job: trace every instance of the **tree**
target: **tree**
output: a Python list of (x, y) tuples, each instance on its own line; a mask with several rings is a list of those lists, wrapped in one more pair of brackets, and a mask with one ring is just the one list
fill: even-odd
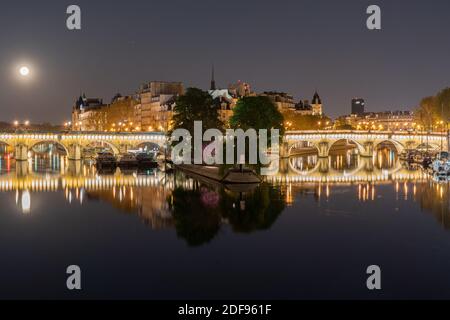
[(422, 99), (418, 108), (415, 113), (416, 122), (424, 129), (429, 130), (435, 129), (441, 126), (443, 129), (444, 124), (449, 122), (450, 116), (450, 88), (445, 88), (438, 93), (434, 96), (426, 97)]
[(240, 99), (237, 103), (233, 111), (233, 115), (230, 119), (230, 126), (235, 129), (240, 128), (245, 131), (252, 128), (256, 130), (263, 129), (279, 129), (281, 136), (284, 132), (284, 118), (276, 106), (268, 97), (260, 96), (256, 97), (245, 97)]
[(428, 130), (432, 130), (434, 124), (440, 117), (438, 116), (437, 109), (436, 97), (431, 96), (422, 99), (418, 108), (415, 113), (415, 120), (423, 129)]
[(213, 101), (212, 97), (206, 92), (200, 89), (194, 88), (188, 88), (185, 94), (178, 97), (174, 109), (173, 124), (173, 128), (176, 129), (180, 128), (187, 129), (193, 137), (194, 131), (194, 121), (203, 121), (203, 128), (209, 129), (212, 128), (223, 130), (223, 124), (219, 118), (219, 107)]
[(450, 88), (445, 88), (437, 94), (435, 101), (435, 106), (437, 109), (436, 111), (438, 115), (442, 118), (444, 118), (440, 120), (443, 120), (447, 122), (450, 117)]

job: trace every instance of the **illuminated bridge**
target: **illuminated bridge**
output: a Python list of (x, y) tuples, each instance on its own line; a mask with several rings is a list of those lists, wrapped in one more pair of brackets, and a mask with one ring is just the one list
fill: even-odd
[(345, 141), (353, 143), (356, 147), (360, 156), (365, 157), (372, 157), (378, 146), (384, 143), (391, 143), (399, 154), (407, 149), (427, 148), (437, 150), (441, 149), (448, 150), (448, 135), (445, 133), (431, 133), (419, 132), (415, 133), (403, 132), (385, 132), (379, 131), (375, 132), (365, 131), (333, 131), (289, 131), (285, 133), (283, 145), (280, 152), (282, 157), (287, 157), (291, 156), (296, 148), (301, 148), (306, 146), (310, 148), (316, 149), (320, 158), (324, 158), (328, 157), (332, 146), (338, 142)]
[(0, 133), (0, 144), (5, 144), (14, 154), (15, 159), (19, 161), (24, 161), (28, 159), (28, 152), (37, 145), (48, 143), (60, 145), (65, 149), (69, 160), (82, 160), (84, 149), (94, 144), (101, 143), (110, 147), (114, 154), (124, 153), (130, 149), (136, 149), (146, 144), (154, 144), (161, 148), (164, 144), (166, 139), (164, 134), (156, 132), (142, 133), (117, 133), (83, 132), (69, 132), (65, 133)]
[[(324, 158), (328, 157), (331, 147), (339, 141), (346, 141), (354, 143), (361, 157), (372, 157), (378, 145), (388, 142), (395, 146), (398, 153), (406, 149), (415, 149), (421, 146), (426, 146), (432, 149), (448, 149), (448, 135), (443, 133), (433, 133), (381, 132), (359, 131), (287, 131), (281, 149), (281, 157), (290, 157), (294, 148), (306, 145), (317, 150), (319, 157)], [(141, 133), (113, 133), (91, 132), (69, 132), (65, 133), (0, 133), (0, 144), (5, 144), (13, 151), (16, 160), (22, 161), (28, 159), (28, 153), (34, 146), (45, 143), (52, 143), (60, 145), (65, 149), (69, 160), (81, 160), (85, 149), (91, 145), (101, 143), (110, 147), (114, 154), (124, 153), (131, 149), (135, 149), (149, 143), (162, 147), (166, 141), (164, 133), (155, 132)]]

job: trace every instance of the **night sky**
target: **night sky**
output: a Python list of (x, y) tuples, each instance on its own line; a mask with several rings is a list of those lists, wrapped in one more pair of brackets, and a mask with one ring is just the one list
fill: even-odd
[[(450, 0), (421, 1), (411, 0), (381, 1), (345, 0), (279, 0), (275, 1), (243, 0), (99, 1), (25, 1), (1, 1), (0, 10), (0, 120), (7, 121), (28, 119), (33, 122), (50, 121), (59, 124), (69, 119), (73, 101), (82, 91), (91, 97), (99, 97), (109, 101), (115, 93), (129, 94), (135, 92), (141, 83), (153, 80), (182, 81), (187, 86), (197, 86), (207, 90), (209, 85), (211, 64), (215, 65), (217, 86), (223, 87), (238, 80), (249, 82), (255, 91), (274, 90), (289, 92), (299, 99), (311, 99), (316, 88), (322, 97), (325, 112), (333, 117), (350, 111), (350, 99), (356, 96), (365, 98), (370, 111), (413, 108), (422, 97), (433, 94), (450, 84)], [(79, 4), (82, 11), (82, 31), (70, 31), (66, 29), (66, 7), (71, 4)], [(369, 31), (366, 27), (366, 7), (371, 4), (378, 4), (382, 10), (382, 31)], [(31, 79), (21, 79), (17, 74), (17, 67), (22, 64), (30, 65)]]

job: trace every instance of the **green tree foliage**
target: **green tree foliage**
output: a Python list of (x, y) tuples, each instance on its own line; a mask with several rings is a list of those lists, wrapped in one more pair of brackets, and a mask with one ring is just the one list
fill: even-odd
[(436, 104), (437, 110), (436, 110), (441, 117), (442, 119), (440, 120), (448, 121), (449, 118), (450, 120), (450, 88), (445, 88), (437, 94), (435, 102)]
[(450, 119), (450, 88), (445, 88), (438, 93), (434, 96), (426, 97), (422, 99), (419, 106), (415, 112), (415, 118), (416, 122), (420, 125), (426, 130), (439, 129), (440, 125), (444, 123), (448, 123)]
[(203, 121), (203, 131), (212, 128), (216, 128), (223, 131), (224, 124), (219, 120), (219, 107), (213, 100), (209, 93), (197, 88), (188, 88), (185, 94), (178, 97), (176, 101), (176, 106), (174, 107), (173, 126), (174, 129), (182, 128), (188, 130), (193, 136), (194, 130), (194, 121)]
[(284, 128), (283, 124), (284, 120), (283, 116), (279, 111), (274, 103), (267, 97), (261, 96), (255, 97), (245, 97), (239, 100), (234, 108), (232, 117), (230, 119), (230, 126), (235, 129), (240, 128), (245, 131), (252, 128), (256, 130), (263, 129), (279, 129), (281, 136), (284, 132)]
[(430, 96), (422, 99), (418, 108), (415, 113), (415, 121), (425, 130), (432, 130), (434, 125), (439, 121), (440, 117), (437, 111), (437, 103), (435, 97)]

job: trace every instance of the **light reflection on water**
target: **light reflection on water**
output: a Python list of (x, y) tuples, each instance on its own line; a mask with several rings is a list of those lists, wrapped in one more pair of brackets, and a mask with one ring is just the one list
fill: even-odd
[[(127, 259), (130, 263), (129, 275), (132, 279), (137, 264), (155, 274), (151, 281), (153, 287), (161, 281), (159, 292), (151, 291), (137, 280), (132, 286), (105, 294), (100, 288), (97, 297), (202, 298), (207, 290), (209, 297), (225, 298), (286, 297), (290, 298), (363, 297), (367, 294), (352, 278), (367, 263), (398, 263), (396, 276), (400, 279), (401, 264), (423, 259), (429, 282), (418, 286), (416, 291), (409, 289), (390, 292), (391, 296), (404, 298), (428, 295), (450, 265), (450, 258), (445, 248), (450, 248), (449, 184), (434, 184), (420, 168), (405, 166), (394, 152), (387, 148), (379, 150), (373, 159), (361, 158), (351, 150), (335, 153), (325, 160), (313, 154), (283, 160), (278, 176), (270, 177), (259, 187), (221, 186), (191, 178), (181, 173), (167, 174), (160, 170), (153, 170), (100, 173), (89, 163), (71, 162), (59, 155), (42, 155), (20, 164), (9, 158), (1, 158), (0, 197), (3, 205), (0, 228), (4, 244), (21, 242), (21, 230), (26, 227), (32, 232), (36, 246), (46, 247), (46, 234), (61, 229), (69, 235), (59, 234), (53, 241), (70, 241), (67, 236), (79, 235), (85, 240), (71, 244), (80, 255), (79, 259), (92, 268), (101, 260), (83, 260), (84, 255), (93, 255), (86, 243), (103, 243), (101, 259)], [(163, 274), (179, 261), (168, 263), (167, 249), (190, 270), (185, 276), (199, 281), (188, 289)], [(329, 282), (318, 269), (325, 265), (347, 268), (343, 261), (356, 261), (362, 265), (353, 265), (340, 276), (351, 284), (329, 289)], [(259, 280), (249, 271), (257, 269), (269, 279), (279, 279), (270, 289), (255, 284)], [(365, 250), (354, 252), (354, 243), (364, 243), (374, 256), (366, 256)], [(241, 273), (224, 274), (237, 267), (234, 259), (239, 259)], [(197, 275), (191, 268), (198, 268), (199, 263), (209, 270)], [(299, 292), (303, 284), (307, 289), (316, 286), (324, 290)], [(195, 252), (196, 262), (183, 251), (185, 247)], [(438, 296), (450, 297), (450, 286)], [(57, 247), (53, 251), (64, 257), (63, 248)], [(264, 248), (275, 258), (268, 262)], [(117, 221), (117, 214), (131, 219)], [(122, 242), (107, 245), (117, 237)], [(429, 252), (428, 246), (441, 249)], [(0, 296), (8, 297), (7, 292), (0, 291)], [(216, 279), (216, 272), (222, 274), (222, 279)], [(241, 283), (253, 283), (243, 289)], [(413, 251), (418, 256), (404, 256)], [(27, 253), (33, 262), (34, 252)], [(214, 248), (205, 252), (199, 248)], [(48, 276), (47, 271), (42, 269), (43, 276)], [(21, 288), (28, 292), (25, 282)], [(8, 230), (18, 230), (17, 235)], [(318, 252), (325, 256), (318, 259)], [(409, 273), (405, 278), (415, 277)]]
[(108, 172), (99, 172), (90, 162), (68, 161), (65, 156), (50, 153), (32, 157), (28, 162), (16, 162), (8, 157), (1, 158), (0, 192), (7, 193), (14, 192), (16, 205), (26, 214), (33, 214), (33, 197), (39, 197), (40, 192), (52, 192), (62, 195), (68, 204), (83, 204), (90, 201), (100, 201), (108, 203), (122, 212), (136, 214), (147, 224), (153, 228), (173, 227), (176, 211), (201, 209), (187, 206), (177, 206), (176, 199), (183, 199), (187, 194), (190, 199), (196, 198), (204, 211), (210, 208), (217, 209), (221, 204), (220, 220), (227, 221), (228, 210), (246, 212), (250, 208), (256, 209), (262, 203), (252, 203), (249, 199), (261, 197), (263, 192), (268, 192), (268, 201), (280, 201), (278, 216), (284, 207), (294, 205), (299, 195), (310, 194), (318, 201), (323, 198), (327, 201), (343, 187), (354, 186), (354, 191), (347, 197), (354, 197), (360, 202), (375, 201), (378, 187), (384, 185), (391, 185), (398, 197), (416, 200), (416, 192), (425, 193), (428, 185), (431, 190), (439, 190), (433, 196), (442, 199), (447, 193), (447, 185), (433, 185), (423, 171), (416, 167), (412, 169), (399, 161), (395, 152), (387, 148), (378, 150), (373, 159), (361, 158), (352, 150), (334, 153), (325, 159), (319, 159), (316, 154), (299, 156), (284, 160), (279, 175), (267, 177), (261, 187), (245, 186), (243, 192), (236, 192), (232, 186), (223, 187), (218, 185), (196, 180), (179, 172), (167, 174), (158, 169), (144, 170), (127, 170), (115, 169)]

